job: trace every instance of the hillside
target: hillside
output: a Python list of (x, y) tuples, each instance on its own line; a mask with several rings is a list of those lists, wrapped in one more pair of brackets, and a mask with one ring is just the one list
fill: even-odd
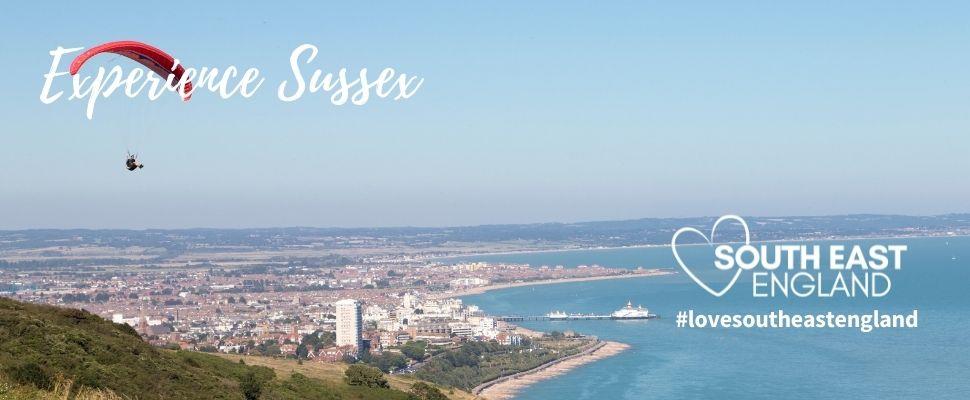
[[(270, 367), (279, 375), (289, 375), (293, 373), (298, 373), (306, 376), (335, 384), (342, 383), (344, 376), (344, 372), (347, 368), (347, 364), (339, 363), (305, 362), (300, 365), (296, 360), (258, 356), (245, 356), (226, 354), (218, 354), (226, 359), (235, 360), (243, 359), (245, 363), (249, 365)], [(410, 375), (386, 375), (387, 379), (391, 388), (406, 391), (415, 383), (420, 381)], [(440, 390), (452, 400), (471, 400), (477, 398), (469, 392), (441, 387)]]
[(74, 382), (73, 393), (100, 388), (102, 395), (92, 395), (85, 398), (110, 398), (115, 395), (124, 398), (144, 400), (163, 399), (408, 399), (408, 394), (400, 390), (348, 385), (338, 380), (320, 380), (297, 373), (280, 376), (272, 368), (249, 365), (202, 353), (156, 349), (142, 341), (135, 331), (126, 325), (115, 324), (82, 310), (23, 303), (0, 297), (0, 399), (36, 398), (62, 390), (65, 383)]

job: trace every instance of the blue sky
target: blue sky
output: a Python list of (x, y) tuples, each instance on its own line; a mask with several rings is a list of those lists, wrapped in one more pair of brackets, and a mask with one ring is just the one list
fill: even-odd
[[(956, 2), (699, 2), (554, 2), (319, 4), (315, 2), (278, 2), (262, 7), (242, 7), (230, 2), (186, 3), (163, 8), (145, 2), (18, 4), (0, 18), (5, 90), (0, 95), (0, 229), (48, 227), (191, 227), (457, 225), (708, 215), (803, 215), (854, 213), (928, 214), (970, 211), (970, 155), (970, 6)], [(143, 40), (171, 52), (189, 65), (258, 67), (268, 81), (254, 98), (223, 100), (203, 92), (184, 105), (174, 95), (152, 103), (116, 96), (98, 103), (94, 120), (86, 120), (80, 101), (43, 105), (38, 98), (53, 47), (83, 47), (123, 39)], [(277, 82), (289, 78), (288, 54), (301, 43), (313, 43), (322, 51), (312, 67), (328, 70), (390, 67), (426, 78), (418, 94), (406, 102), (373, 101), (362, 107), (331, 105), (324, 96), (307, 95), (293, 104), (275, 99)], [(140, 153), (147, 168), (134, 174), (122, 169), (127, 146)], [(103, 55), (101, 65), (135, 65)]]

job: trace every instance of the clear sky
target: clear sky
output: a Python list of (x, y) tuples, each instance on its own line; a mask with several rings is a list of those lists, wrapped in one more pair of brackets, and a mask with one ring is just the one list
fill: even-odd
[[(459, 225), (710, 215), (805, 215), (853, 213), (929, 214), (970, 211), (970, 7), (965, 2), (819, 1), (803, 2), (519, 2), (369, 3), (276, 2), (260, 8), (228, 2), (189, 2), (162, 7), (156, 2), (31, 2), (11, 4), (0, 18), (0, 60), (5, 69), (0, 104), (0, 229), (52, 227), (193, 227)], [(258, 67), (268, 81), (254, 98), (224, 100), (204, 92), (183, 105), (175, 95), (151, 103), (118, 96), (100, 102), (93, 121), (86, 120), (80, 101), (43, 105), (38, 99), (53, 47), (84, 47), (125, 38), (144, 41), (170, 51), (189, 65)], [(274, 86), (289, 77), (288, 54), (301, 43), (312, 43), (322, 50), (312, 67), (328, 70), (390, 67), (426, 78), (418, 94), (406, 102), (373, 101), (364, 106), (332, 106), (324, 96), (307, 95), (295, 104), (278, 101)], [(130, 145), (147, 166), (135, 174), (123, 170), (124, 152)], [(99, 65), (135, 64), (101, 55)]]

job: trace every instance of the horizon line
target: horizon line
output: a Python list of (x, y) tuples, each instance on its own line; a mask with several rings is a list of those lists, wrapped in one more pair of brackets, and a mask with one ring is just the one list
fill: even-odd
[[(127, 228), (57, 227), (8, 229), (2, 228), (0, 232), (58, 231), (185, 231), (218, 230), (231, 231), (288, 229), (351, 230), (378, 229), (436, 229), (493, 227), (508, 226), (553, 225), (587, 224), (598, 223), (623, 222), (651, 220), (672, 220), (718, 218), (718, 216), (707, 215), (703, 216), (648, 217), (602, 220), (592, 220), (565, 222), (561, 221), (483, 224), (473, 225), (449, 225), (427, 226), (414, 225), (370, 226), (303, 226), (299, 225), (283, 226), (217, 227), (145, 228)], [(952, 216), (970, 216), (970, 211), (965, 212), (954, 212), (938, 214), (891, 214), (869, 213), (798, 215), (740, 215), (744, 218), (759, 218), (763, 219), (778, 218), (807, 218), (858, 217), (862, 216), (879, 217), (934, 218)]]

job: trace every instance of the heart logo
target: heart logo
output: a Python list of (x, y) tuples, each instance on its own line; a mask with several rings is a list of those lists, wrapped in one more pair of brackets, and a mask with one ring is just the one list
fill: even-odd
[(736, 268), (735, 273), (726, 286), (719, 291), (716, 291), (696, 276), (686, 264), (682, 260), (677, 250), (677, 240), (680, 235), (687, 232), (695, 233), (705, 239), (709, 245), (713, 246), (715, 233), (720, 223), (729, 220), (733, 220), (739, 222), (742, 226), (744, 230), (744, 244), (750, 244), (750, 234), (748, 226), (744, 220), (739, 216), (735, 215), (726, 215), (719, 218), (714, 224), (709, 237), (699, 230), (689, 227), (683, 227), (676, 231), (671, 240), (671, 247), (675, 258), (679, 265), (686, 273), (692, 279), (700, 286), (713, 296), (720, 297), (725, 293), (731, 289), (736, 282), (742, 271), (740, 268)]

